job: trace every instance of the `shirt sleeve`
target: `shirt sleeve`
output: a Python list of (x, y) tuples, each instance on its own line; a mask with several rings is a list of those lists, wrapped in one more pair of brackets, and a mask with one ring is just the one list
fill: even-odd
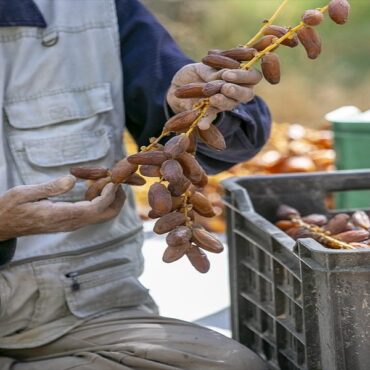
[[(159, 136), (163, 126), (168, 117), (166, 113), (166, 94), (175, 73), (186, 64), (194, 62), (184, 54), (169, 34), (151, 13), (137, 0), (116, 0), (117, 13), (119, 26), (124, 84), (124, 100), (126, 116), (126, 126), (139, 146), (147, 145), (150, 137)], [(200, 143), (197, 150), (197, 158), (209, 174), (220, 172), (240, 162), (252, 158), (261, 148), (265, 143), (270, 133), (271, 119), (267, 106), (260, 97), (256, 97), (250, 103), (239, 105), (234, 111), (220, 114), (216, 124), (224, 135), (228, 149), (219, 153)]]

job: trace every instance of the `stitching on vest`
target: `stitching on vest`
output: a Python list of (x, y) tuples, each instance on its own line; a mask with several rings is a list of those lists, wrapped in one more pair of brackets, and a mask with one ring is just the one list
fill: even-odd
[(116, 4), (116, 0), (110, 0), (109, 2), (112, 19), (113, 33), (114, 42), (116, 47), (116, 50), (120, 58), (121, 58), (120, 51), (120, 42), (119, 33), (118, 18)]
[[(57, 27), (51, 27), (47, 29), (48, 32), (53, 31), (68, 33), (77, 33), (93, 29), (111, 28), (115, 26), (115, 22), (106, 22), (104, 23), (86, 23), (85, 25), (77, 27), (67, 27), (63, 26)], [(42, 39), (43, 33), (40, 29), (29, 31), (23, 30), (13, 35), (0, 35), (0, 43), (4, 43), (18, 40), (26, 37), (31, 38)]]
[[(109, 86), (109, 83), (92, 83), (94, 84), (85, 85), (78, 87), (65, 88), (56, 90), (48, 91), (42, 93), (31, 95), (26, 97), (22, 96), (15, 96), (7, 98), (4, 101), (4, 105), (11, 105), (19, 102), (23, 102), (48, 96), (53, 96), (71, 92), (82, 92), (87, 91), (94, 88), (104, 87)], [(108, 101), (108, 96), (107, 99)]]

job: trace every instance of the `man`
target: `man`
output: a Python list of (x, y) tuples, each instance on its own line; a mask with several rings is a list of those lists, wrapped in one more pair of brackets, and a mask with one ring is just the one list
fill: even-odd
[(158, 135), (168, 116), (188, 108), (191, 102), (178, 100), (173, 94), (174, 87), (191, 82), (223, 79), (227, 81), (221, 93), (211, 98), (212, 111), (201, 124), (205, 128), (213, 119), (225, 136), (229, 149), (219, 154), (199, 144), (197, 158), (209, 173), (216, 173), (255, 155), (268, 138), (270, 127), (270, 117), (266, 106), (259, 97), (253, 98), (252, 87), (262, 79), (257, 71), (217, 71), (193, 62), (182, 54), (168, 34), (148, 11), (136, 0), (0, 0), (0, 100), (2, 104), (2, 131), (0, 220), (0, 370), (130, 369), (191, 370), (229, 369), (234, 370), (263, 369), (264, 365), (253, 353), (236, 343), (218, 334), (192, 324), (157, 316), (155, 304), (137, 278), (143, 270), (141, 225), (134, 209), (131, 191), (126, 186), (127, 201), (121, 189), (109, 184), (93, 202), (82, 201), (86, 185), (65, 174), (72, 165), (102, 165), (110, 168), (124, 155), (121, 140), (125, 125), (139, 145), (145, 145), (150, 137)]

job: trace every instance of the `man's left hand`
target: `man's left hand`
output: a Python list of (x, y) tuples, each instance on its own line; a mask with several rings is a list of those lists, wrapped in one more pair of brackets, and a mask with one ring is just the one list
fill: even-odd
[(256, 69), (245, 70), (239, 69), (231, 70), (227, 69), (219, 70), (214, 69), (201, 63), (193, 63), (185, 66), (178, 71), (174, 77), (167, 95), (167, 101), (173, 111), (177, 113), (192, 109), (192, 106), (200, 99), (180, 99), (175, 96), (175, 90), (179, 87), (190, 83), (199, 82), (209, 82), (222, 80), (227, 82), (222, 87), (221, 92), (210, 97), (210, 107), (205, 117), (199, 122), (198, 127), (206, 130), (215, 119), (218, 113), (232, 110), (241, 103), (247, 103), (252, 100), (254, 96), (253, 87), (261, 81), (263, 75)]

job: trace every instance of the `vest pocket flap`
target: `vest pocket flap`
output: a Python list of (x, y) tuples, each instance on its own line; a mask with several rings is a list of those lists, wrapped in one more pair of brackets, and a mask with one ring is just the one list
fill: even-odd
[(24, 142), (24, 146), (28, 161), (34, 165), (41, 167), (55, 167), (92, 161), (100, 159), (106, 156), (110, 147), (109, 139), (106, 131), (103, 129), (97, 131), (87, 132), (78, 132), (73, 134), (54, 138), (30, 140)]
[(88, 118), (97, 114), (108, 111), (113, 109), (109, 83), (106, 83), (82, 88), (67, 89), (52, 91), (36, 97), (33, 97), (19, 101), (7, 102), (4, 108), (11, 126), (20, 129), (40, 128), (46, 126), (56, 124), (62, 122)]

